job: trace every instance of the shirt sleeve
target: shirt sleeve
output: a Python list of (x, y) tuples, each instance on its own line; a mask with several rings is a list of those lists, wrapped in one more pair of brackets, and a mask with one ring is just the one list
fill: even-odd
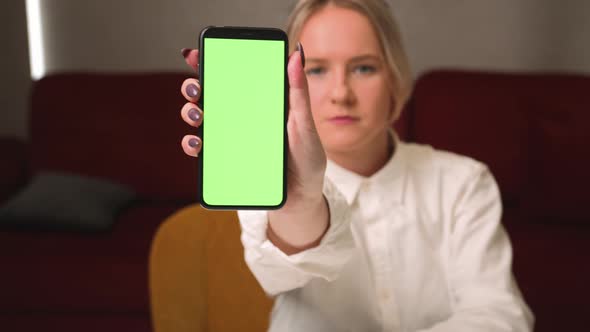
[(512, 248), (508, 237), (500, 222), (502, 211), (499, 191), (492, 175), (486, 167), (482, 166), (465, 186), (457, 202), (453, 215), (453, 223), (450, 230), (450, 241), (448, 277), (453, 307), (453, 314), (449, 319), (421, 332), (448, 332), (465, 331), (498, 332), (502, 331), (521, 332), (532, 331), (534, 319), (532, 313), (524, 301), (516, 284), (511, 270), (512, 260)]
[(267, 238), (266, 233), (268, 225), (268, 211), (240, 210), (238, 214), (242, 231), (241, 240), (244, 247), (245, 260), (250, 269), (268, 296), (275, 296), (283, 292), (302, 287), (313, 278), (322, 278), (328, 281), (336, 279), (345, 264), (350, 258), (355, 245), (350, 224), (350, 209), (345, 199), (330, 180), (326, 177), (324, 183), (323, 193), (328, 203), (330, 214), (329, 227), (319, 245), (292, 255), (287, 255), (278, 248)]

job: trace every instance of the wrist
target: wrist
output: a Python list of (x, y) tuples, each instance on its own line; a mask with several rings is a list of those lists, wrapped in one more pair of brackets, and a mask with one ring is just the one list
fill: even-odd
[(292, 189), (289, 190), (287, 200), (285, 205), (296, 207), (300, 206), (309, 208), (310, 205), (313, 206), (317, 205), (317, 202), (321, 201), (323, 196), (324, 183), (325, 179), (323, 176), (313, 180), (307, 181), (304, 183), (298, 183), (298, 181), (293, 181), (297, 185), (293, 185)]
[(330, 227), (330, 213), (327, 199), (322, 194), (318, 200), (314, 199), (307, 204), (303, 201), (298, 201), (299, 205), (291, 207), (291, 211), (282, 209), (269, 212), (269, 221), (267, 229), (267, 236), (271, 242), (284, 252), (289, 255), (318, 246)]
[(296, 212), (301, 213), (301, 211), (314, 211), (318, 209), (325, 199), (322, 190), (308, 190), (310, 191), (297, 193), (290, 192), (284, 206), (280, 209), (284, 212)]

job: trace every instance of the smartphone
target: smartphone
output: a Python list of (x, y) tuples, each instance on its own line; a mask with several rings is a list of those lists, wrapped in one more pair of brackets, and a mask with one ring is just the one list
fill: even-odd
[(198, 159), (199, 169), (199, 189), (200, 203), (204, 208), (229, 210), (246, 209), (268, 210), (280, 208), (286, 202), (287, 184), (287, 158), (288, 80), (287, 73), (288, 51), (288, 38), (283, 30), (271, 28), (232, 27), (207, 27), (201, 31), (199, 41), (199, 75), (201, 87), (201, 97), (199, 103), (204, 115), (202, 124), (197, 131), (203, 142)]

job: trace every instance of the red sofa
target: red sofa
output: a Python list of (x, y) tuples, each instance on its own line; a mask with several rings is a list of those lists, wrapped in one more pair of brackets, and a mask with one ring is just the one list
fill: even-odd
[(49, 76), (35, 83), (31, 94), (30, 141), (25, 144), (14, 139), (0, 139), (1, 162), (0, 167), (0, 199), (6, 200), (17, 193), (34, 175), (42, 171), (58, 171), (108, 179), (129, 186), (138, 192), (144, 200), (121, 212), (111, 230), (105, 232), (41, 231), (23, 231), (0, 228), (0, 331), (150, 331), (147, 261), (152, 237), (161, 221), (180, 208), (196, 201), (197, 168), (195, 160), (184, 155), (180, 147), (180, 138), (192, 129), (180, 119), (179, 112), (184, 102), (179, 90), (180, 85), (187, 74), (170, 74), (62, 74)]
[(590, 153), (590, 76), (567, 74), (520, 74), (437, 71), (425, 75), (417, 81), (406, 119), (407, 133), (410, 140), (471, 156), (486, 163), (494, 174), (501, 190), (504, 208), (503, 222), (511, 238), (514, 250), (514, 272), (526, 299), (536, 316), (536, 332), (587, 330), (590, 326), (590, 216), (586, 210), (590, 205)]
[[(0, 326), (2, 330), (35, 331), (40, 329), (66, 331), (150, 331), (147, 263), (150, 241), (160, 222), (174, 211), (196, 200), (196, 161), (183, 155), (179, 145), (180, 138), (192, 129), (179, 118), (179, 110), (184, 102), (179, 92), (180, 83), (189, 74), (59, 74), (46, 77), (34, 85), (31, 100), (31, 139), (27, 144), (14, 139), (0, 139), (0, 202), (14, 195), (36, 173), (45, 170), (57, 170), (106, 178), (131, 186), (148, 200), (123, 211), (111, 231), (95, 233), (15, 231), (0, 229)], [(590, 263), (590, 220), (583, 208), (590, 205), (590, 196), (583, 191), (590, 186), (590, 160), (585, 145), (590, 142), (590, 77), (577, 75), (484, 73), (455, 71), (435, 71), (418, 79), (411, 101), (396, 128), (405, 139), (472, 156), (487, 163), (496, 177), (501, 189), (505, 207), (503, 219), (514, 245), (514, 270), (525, 297), (536, 316), (536, 331), (586, 330), (590, 323)]]

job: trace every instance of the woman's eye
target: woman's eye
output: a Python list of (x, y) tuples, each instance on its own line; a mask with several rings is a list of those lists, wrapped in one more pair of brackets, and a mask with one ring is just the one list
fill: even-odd
[(355, 73), (366, 74), (374, 73), (376, 71), (376, 67), (375, 67), (371, 65), (359, 65), (354, 68), (354, 71)]
[(324, 73), (325, 71), (326, 70), (322, 67), (313, 67), (306, 70), (306, 72), (307, 75), (319, 75)]

